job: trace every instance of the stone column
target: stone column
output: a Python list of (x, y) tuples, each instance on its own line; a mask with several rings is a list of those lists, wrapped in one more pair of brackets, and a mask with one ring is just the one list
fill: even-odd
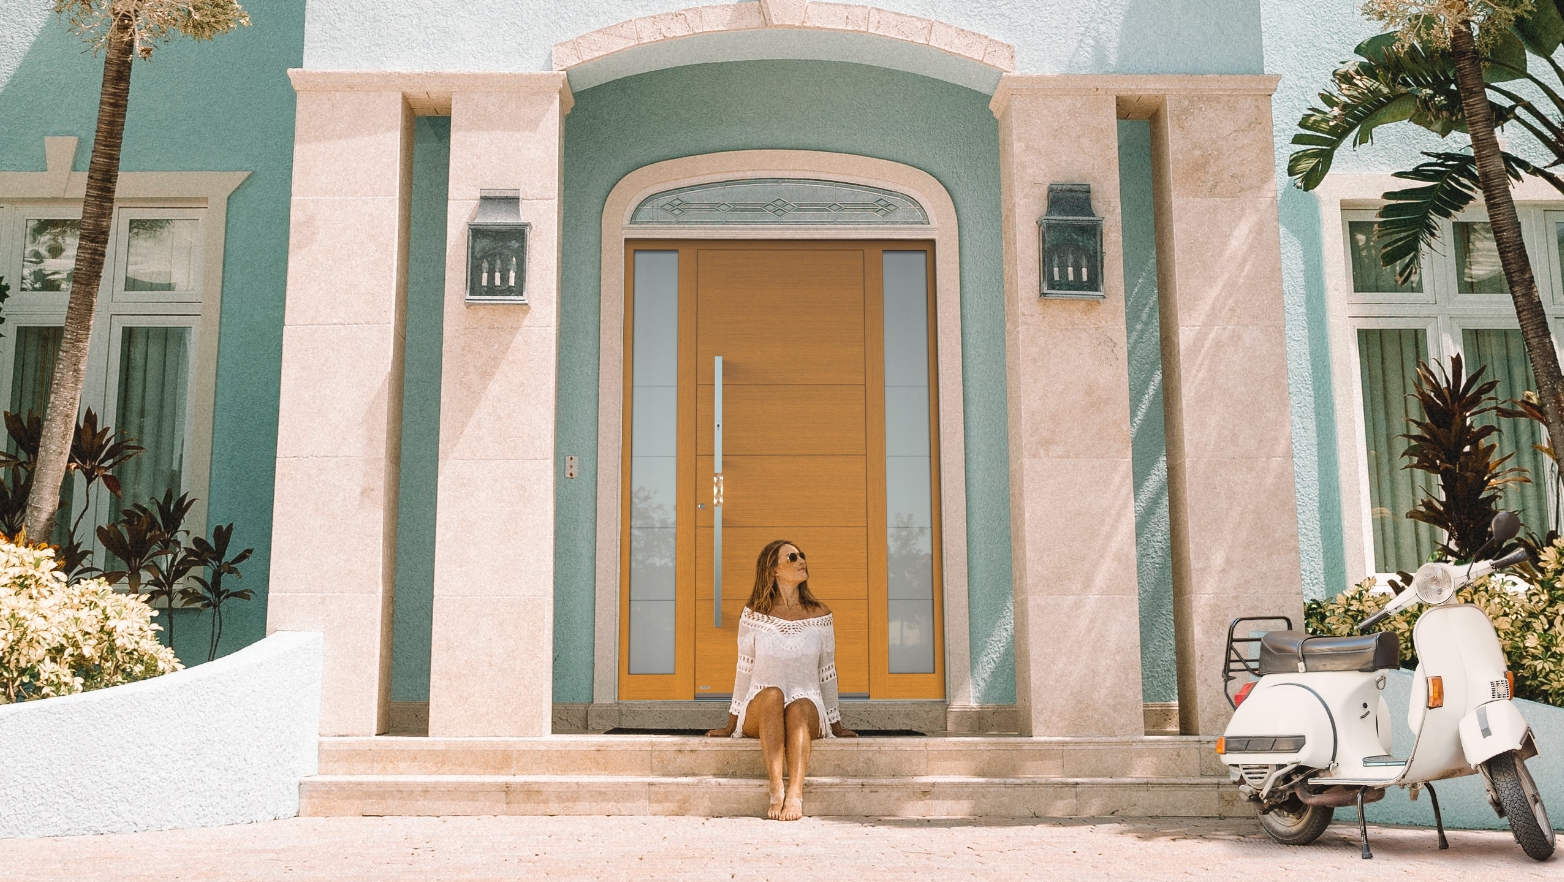
[(284, 320), (267, 630), (315, 630), (325, 633), (321, 725), (322, 735), (370, 735), (385, 731), (388, 723), (407, 247), (411, 161), (411, 116), (400, 90), (371, 89), (340, 75), (297, 70), (289, 72), (298, 91), (286, 304)]
[[(1143, 723), (1126, 333), (1117, 157), (1117, 115), (1114, 95), (1081, 83), (1085, 78), (1004, 75), (991, 106), (999, 120), (1005, 267), (1006, 342), (1018, 718), (1020, 733), (1028, 735), (1142, 735)], [(1046, 212), (1049, 183), (1090, 183), (1093, 208), (1104, 220), (1104, 300), (1040, 300), (1038, 219)]]
[[(551, 732), (554, 541), (554, 461), (562, 123), (571, 101), (564, 73), (453, 75), (447, 259), (430, 686), (430, 736), (537, 736)], [(520, 189), (522, 220), (531, 223), (525, 281), (526, 305), (475, 305), (465, 302), (467, 225), (477, 209), (480, 189)]]
[(1227, 627), (1235, 616), (1288, 615), (1301, 628), (1302, 602), (1289, 405), (1270, 94), (1275, 77), (1191, 78), (1188, 91), (1169, 91), (1151, 119), (1177, 654), (1180, 725), (1185, 734), (1219, 734), (1230, 715), (1220, 680)]

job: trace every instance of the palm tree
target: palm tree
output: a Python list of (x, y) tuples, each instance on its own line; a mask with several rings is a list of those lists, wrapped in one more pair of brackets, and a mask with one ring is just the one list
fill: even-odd
[[(1320, 94), (1322, 106), (1308, 109), (1292, 142), (1304, 148), (1291, 156), (1288, 169), (1306, 191), (1323, 181), (1337, 149), (1350, 141), (1353, 148), (1371, 141), (1375, 127), (1408, 121), (1443, 136), (1462, 130), (1470, 137), (1471, 152), (1424, 153), (1429, 160), (1394, 176), (1424, 185), (1383, 194), (1388, 203), (1378, 214), (1382, 264), (1396, 267), (1404, 282), (1415, 269), (1418, 252), (1438, 236), (1438, 220), (1452, 218), (1481, 193), (1538, 389), (1539, 403), (1550, 438), (1564, 438), (1564, 379), (1524, 244), (1510, 186), (1524, 175), (1537, 176), (1564, 194), (1564, 179), (1550, 169), (1564, 163), (1564, 99), (1550, 82), (1526, 69), (1529, 56), (1545, 62), (1556, 81), (1564, 80), (1564, 69), (1553, 57), (1564, 38), (1564, 0), (1369, 0), (1364, 11), (1394, 30), (1361, 43), (1356, 52), (1363, 60), (1346, 65), (1333, 75), (1335, 91)], [(1556, 160), (1543, 168), (1501, 149), (1494, 127), (1513, 122), (1528, 132)], [(1512, 87), (1519, 80), (1552, 107), (1543, 107)]]
[(50, 389), (33, 486), (45, 491), (29, 494), (25, 523), (29, 536), (49, 536), (60, 501), (52, 490), (63, 482), (75, 429), (93, 322), (111, 227), (133, 59), (151, 60), (155, 46), (181, 35), (206, 41), (250, 22), (237, 0), (54, 0), (54, 10), (94, 48), (104, 52), (104, 69), (95, 135), (88, 173), (75, 267), (68, 300), (60, 353)]

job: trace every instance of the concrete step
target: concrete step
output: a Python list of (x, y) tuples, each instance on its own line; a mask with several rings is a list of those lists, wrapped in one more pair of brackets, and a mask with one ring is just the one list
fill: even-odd
[[(483, 815), (677, 815), (714, 817), (763, 815), (768, 801), (765, 780), (710, 776), (401, 775), (315, 776), (301, 785), (300, 816)], [(1226, 817), (1252, 814), (1252, 810), (1238, 801), (1236, 789), (1224, 778), (1036, 778), (933, 776), (857, 778), (810, 775), (805, 788), (805, 810), (812, 816), (1053, 818), (1076, 817)]]
[[(666, 736), (555, 735), (536, 738), (322, 738), (320, 776), (606, 776), (764, 779), (765, 773), (758, 744), (753, 740)], [(1193, 737), (1095, 738), (999, 737), (898, 737), (815, 741), (809, 767), (811, 774), (829, 778), (893, 779), (927, 777), (1114, 779), (1227, 777), (1214, 751), (1214, 739)]]

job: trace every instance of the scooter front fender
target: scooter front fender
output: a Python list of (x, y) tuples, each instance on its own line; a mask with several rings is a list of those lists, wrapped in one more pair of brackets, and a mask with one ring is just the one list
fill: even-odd
[(1465, 760), (1474, 768), (1501, 753), (1521, 749), (1527, 738), (1529, 729), (1524, 717), (1510, 700), (1496, 700), (1481, 705), (1464, 716), (1459, 725), (1459, 733)]

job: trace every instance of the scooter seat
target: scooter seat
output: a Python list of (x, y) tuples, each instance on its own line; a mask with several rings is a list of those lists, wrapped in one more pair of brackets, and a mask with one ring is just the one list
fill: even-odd
[(1355, 671), (1366, 672), (1399, 667), (1399, 642), (1394, 634), (1385, 632), (1360, 636), (1338, 637), (1313, 636), (1297, 631), (1274, 631), (1262, 635), (1258, 668), (1262, 675), (1300, 672), (1300, 660), (1307, 672)]

